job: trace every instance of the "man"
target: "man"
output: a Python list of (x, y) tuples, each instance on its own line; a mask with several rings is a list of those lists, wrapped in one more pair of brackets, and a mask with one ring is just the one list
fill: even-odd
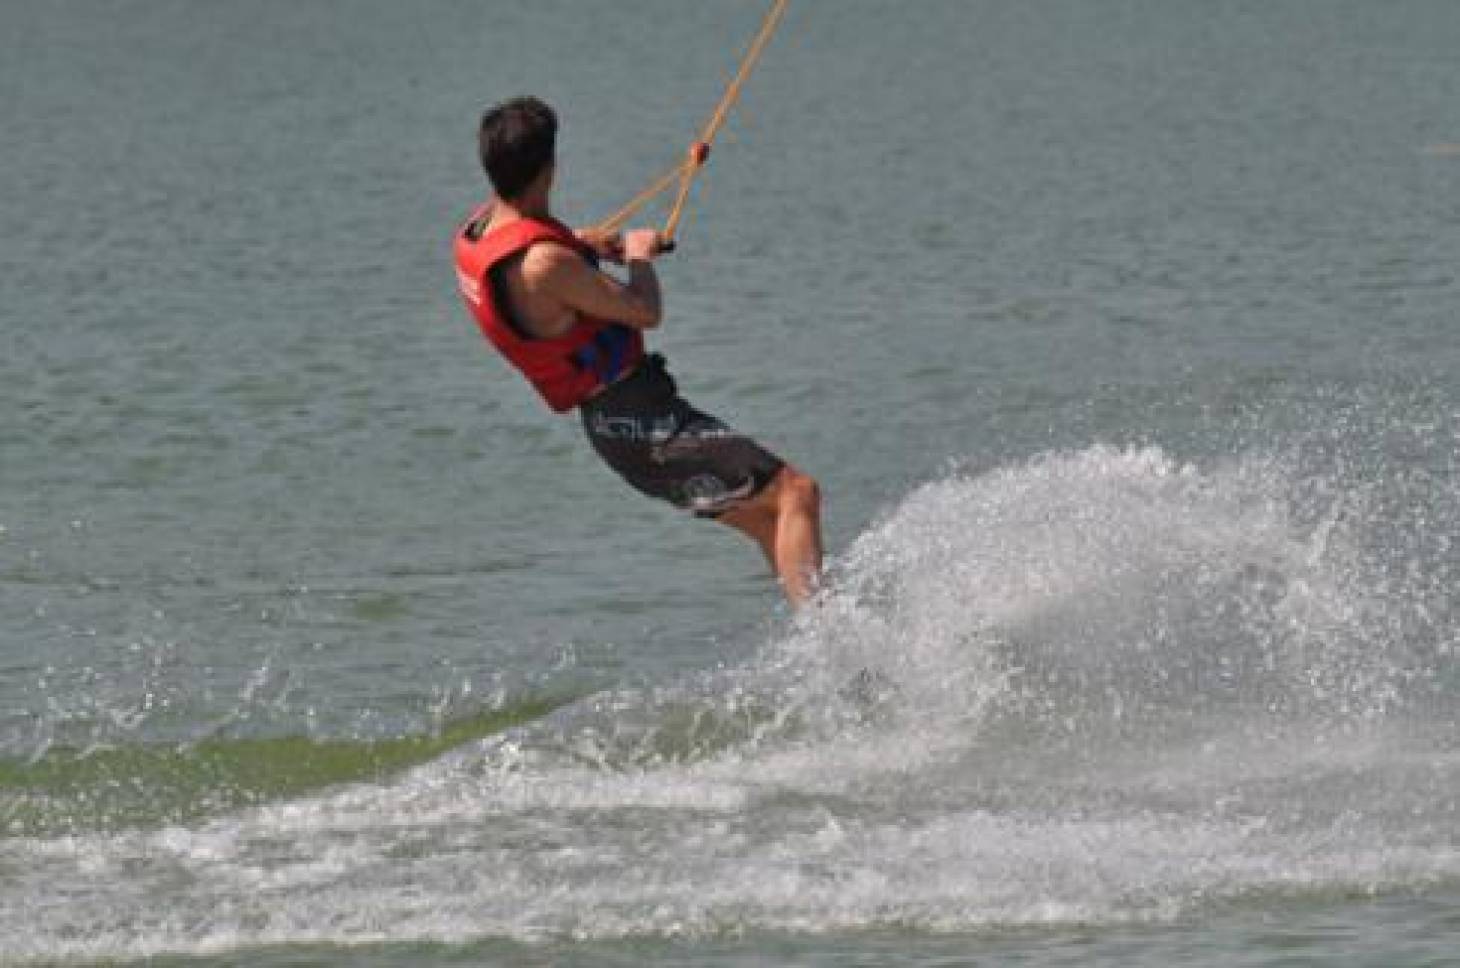
[[(637, 490), (745, 533), (761, 547), (791, 604), (803, 604), (814, 591), (821, 567), (820, 502), (817, 482), (680, 397), (661, 356), (645, 354), (643, 333), (662, 322), (661, 292), (652, 262), (661, 250), (659, 235), (648, 228), (602, 237), (570, 230), (551, 216), (557, 121), (550, 107), (535, 98), (517, 98), (488, 109), (480, 120), (480, 157), (496, 197), (476, 211), (455, 238), (457, 279), (468, 307), (489, 341), (522, 372), (555, 411), (579, 410), (591, 445), (607, 464)], [(598, 270), (600, 258), (627, 267), (627, 283)]]

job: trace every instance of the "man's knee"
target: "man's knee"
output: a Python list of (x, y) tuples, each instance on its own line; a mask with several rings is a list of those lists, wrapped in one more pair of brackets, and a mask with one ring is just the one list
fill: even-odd
[(818, 513), (821, 501), (820, 486), (814, 478), (788, 465), (782, 473), (780, 483), (782, 506), (790, 506), (807, 513)]

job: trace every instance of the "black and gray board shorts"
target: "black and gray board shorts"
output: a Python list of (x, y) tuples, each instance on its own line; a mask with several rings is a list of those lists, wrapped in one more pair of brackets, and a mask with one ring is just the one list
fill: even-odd
[(760, 493), (784, 466), (784, 461), (715, 417), (698, 410), (678, 395), (676, 383), (667, 371), (662, 355), (650, 354), (634, 372), (608, 387), (579, 407), (584, 429), (594, 450), (620, 476), (636, 490), (702, 517), (714, 518)]

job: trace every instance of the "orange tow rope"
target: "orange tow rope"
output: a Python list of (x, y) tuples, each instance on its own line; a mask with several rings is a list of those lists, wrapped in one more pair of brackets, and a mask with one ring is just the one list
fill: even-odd
[(594, 228), (601, 232), (616, 232), (643, 207), (678, 181), (678, 192), (661, 233), (661, 243), (666, 250), (674, 248), (676, 234), (694, 179), (707, 160), (715, 137), (723, 126), (731, 108), (738, 99), (745, 82), (766, 47), (785, 13), (789, 0), (775, 0), (760, 29), (713, 114), (681, 163), (655, 180), (652, 184), (611, 216)]

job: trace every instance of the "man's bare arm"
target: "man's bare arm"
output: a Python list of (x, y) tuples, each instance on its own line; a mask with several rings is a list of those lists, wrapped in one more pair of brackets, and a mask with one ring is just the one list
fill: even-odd
[(659, 283), (651, 262), (653, 248), (631, 234), (625, 238), (625, 261), (630, 275), (627, 285), (595, 269), (569, 248), (554, 244), (541, 244), (529, 250), (522, 266), (524, 280), (530, 289), (547, 294), (577, 312), (641, 329), (654, 329), (662, 320), (662, 304)]

